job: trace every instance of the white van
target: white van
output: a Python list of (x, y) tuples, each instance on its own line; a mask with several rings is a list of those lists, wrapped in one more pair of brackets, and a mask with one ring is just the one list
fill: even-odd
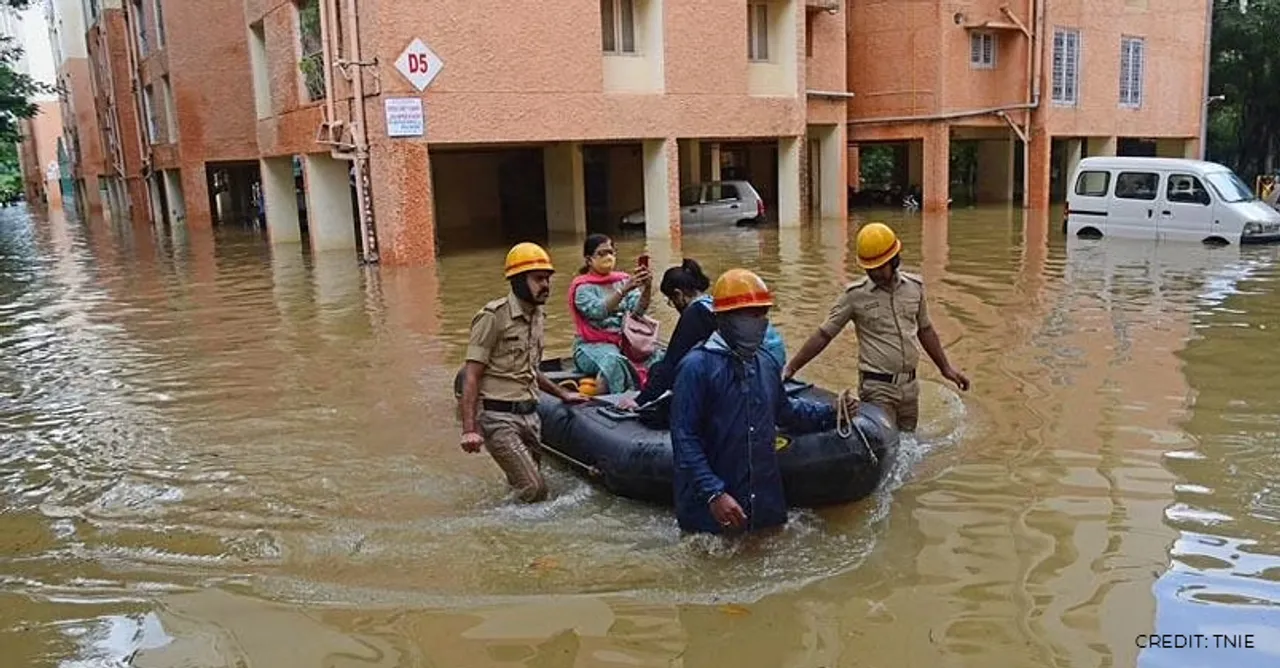
[(1280, 213), (1259, 201), (1235, 173), (1221, 164), (1185, 159), (1130, 157), (1090, 157), (1081, 160), (1069, 184), (1064, 226), (1068, 236), (1091, 235), (1241, 244), (1280, 241)]

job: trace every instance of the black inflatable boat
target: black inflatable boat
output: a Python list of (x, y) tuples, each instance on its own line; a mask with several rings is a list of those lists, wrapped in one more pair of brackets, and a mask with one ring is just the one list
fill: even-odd
[[(638, 412), (618, 409), (613, 404), (619, 397), (601, 396), (585, 404), (567, 405), (548, 394), (540, 393), (538, 412), (541, 419), (542, 439), (546, 452), (571, 464), (574, 469), (618, 496), (669, 506), (673, 505), (673, 453), (669, 431), (648, 427), (644, 409)], [(793, 507), (818, 507), (860, 500), (873, 492), (896, 457), (900, 436), (882, 409), (868, 404), (861, 405), (846, 429), (849, 436), (841, 436), (838, 430), (792, 435), (779, 430), (777, 449), (787, 501)], [(586, 377), (575, 369), (571, 359), (543, 361), (542, 370), (554, 383), (563, 384)], [(810, 384), (791, 381), (785, 386), (788, 395), (834, 405), (838, 395)], [(461, 369), (455, 379), (455, 394), (460, 396), (462, 376)]]

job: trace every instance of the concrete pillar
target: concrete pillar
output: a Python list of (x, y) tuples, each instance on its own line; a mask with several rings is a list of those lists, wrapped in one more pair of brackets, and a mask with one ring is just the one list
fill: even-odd
[(679, 174), (677, 141), (673, 138), (647, 140), (643, 142), (645, 219), (646, 223), (646, 235), (651, 238), (665, 238), (679, 236), (681, 231), (678, 197)]
[(271, 244), (297, 244), (301, 242), (301, 232), (291, 156), (264, 158), (259, 161), (268, 238)]
[(1114, 157), (1117, 153), (1118, 142), (1116, 137), (1113, 136), (1109, 137), (1092, 137), (1087, 139), (1087, 154), (1090, 156), (1105, 156)]
[(181, 183), (184, 196), (186, 219), (186, 225), (190, 230), (210, 229), (213, 223), (213, 213), (210, 209), (208, 174), (207, 165), (202, 162), (185, 163), (181, 170)]
[(1181, 157), (1185, 159), (1190, 159), (1197, 160), (1201, 159), (1200, 139), (1188, 139), (1183, 142), (1183, 151)]
[(721, 179), (721, 164), (722, 166), (721, 148), (719, 143), (711, 143), (710, 162), (710, 181), (717, 181)]
[(1014, 181), (1015, 139), (1011, 138), (1006, 140), (981, 141), (978, 145), (977, 197), (979, 202), (1012, 202), (1014, 191)]
[[(860, 192), (860, 145), (856, 144), (849, 144), (846, 151), (847, 187), (853, 192)], [(841, 125), (840, 129), (842, 133), (847, 132), (845, 127)]]
[(1052, 138), (1044, 127), (1033, 127), (1027, 153), (1027, 164), (1028, 184), (1025, 199), (1027, 208), (1037, 211), (1048, 209), (1050, 202), (1051, 162), (1052, 154)]
[(158, 226), (163, 225), (165, 221), (165, 211), (162, 206), (161, 187), (162, 189), (161, 172), (154, 172), (147, 179), (147, 184), (149, 199), (149, 208), (152, 224)]
[(778, 222), (780, 227), (798, 227), (802, 224), (803, 204), (801, 179), (805, 137), (780, 137), (778, 149)]
[(925, 150), (925, 140), (909, 141), (905, 147), (906, 181), (903, 185), (905, 189), (922, 186), (924, 180)]
[(924, 175), (922, 209), (927, 212), (947, 210), (949, 197), (950, 181), (950, 126), (944, 123), (936, 123), (928, 127), (923, 145)]
[(340, 250), (354, 250), (357, 246), (349, 180), (350, 162), (333, 158), (328, 154), (306, 154), (303, 160), (310, 244), (313, 251)]
[(181, 184), (181, 173), (177, 170), (167, 170), (162, 173), (170, 221), (176, 226), (182, 225), (186, 219), (185, 202)]
[(1071, 179), (1080, 162), (1083, 158), (1086, 139), (1076, 138), (1065, 140), (1065, 159), (1064, 170), (1062, 174), (1064, 185), (1064, 194), (1069, 195), (1074, 185)]
[(103, 213), (103, 205), (100, 180), (98, 176), (94, 174), (90, 174), (85, 176), (83, 183), (84, 210), (88, 216), (97, 215)]
[(700, 182), (702, 174), (701, 155), (701, 141), (694, 139), (680, 141), (680, 185), (681, 189)]
[(544, 178), (546, 193), (548, 231), (582, 233), (586, 230), (585, 185), (582, 145), (576, 142), (560, 142), (544, 148)]
[(429, 152), (425, 142), (397, 140), (375, 142), (371, 150), (371, 191), (379, 247), (380, 265), (424, 265), (434, 260), (436, 252), (436, 234)]
[(818, 173), (813, 180), (816, 186), (815, 193), (818, 214), (825, 219), (847, 219), (847, 191), (849, 179), (846, 160), (849, 152), (846, 139), (847, 135), (843, 124), (816, 127), (812, 133), (817, 140), (817, 153), (815, 161)]

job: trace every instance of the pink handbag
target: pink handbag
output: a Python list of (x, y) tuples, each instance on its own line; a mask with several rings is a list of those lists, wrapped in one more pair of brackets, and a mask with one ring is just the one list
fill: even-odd
[(648, 360), (656, 350), (659, 342), (658, 333), (660, 322), (650, 316), (639, 316), (629, 312), (624, 318), (622, 328), (623, 342), (622, 351), (631, 361), (639, 363)]

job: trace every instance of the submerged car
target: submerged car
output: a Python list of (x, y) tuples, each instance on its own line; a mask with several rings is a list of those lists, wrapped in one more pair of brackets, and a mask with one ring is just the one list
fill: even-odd
[(1072, 177), (1064, 219), (1065, 232), (1073, 237), (1078, 235), (1139, 238), (1216, 243), (1244, 244), (1280, 241), (1280, 212), (1264, 204), (1229, 168), (1217, 163), (1182, 159), (1137, 157), (1091, 157), (1081, 160)]
[[(749, 182), (742, 180), (708, 182), (684, 187), (680, 193), (680, 218), (682, 227), (721, 224), (744, 224), (761, 223), (765, 221), (766, 209), (763, 199), (758, 192)], [(645, 215), (643, 209), (624, 214), (620, 224), (625, 227), (645, 226)]]

